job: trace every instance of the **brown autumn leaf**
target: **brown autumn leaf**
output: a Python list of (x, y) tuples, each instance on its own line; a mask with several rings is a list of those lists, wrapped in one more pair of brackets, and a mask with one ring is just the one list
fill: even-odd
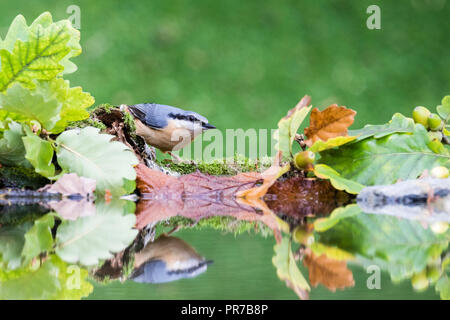
[(336, 291), (336, 289), (341, 289), (354, 286), (354, 281), (352, 271), (347, 268), (346, 261), (335, 260), (328, 257), (324, 254), (317, 256), (313, 253), (311, 249), (307, 248), (305, 251), (305, 255), (303, 259), (303, 264), (308, 268), (309, 274), (309, 278), (311, 286), (315, 287), (320, 283), (326, 287), (331, 291)]
[(250, 198), (255, 199), (262, 198), (266, 194), (268, 190), (276, 181), (276, 180), (290, 169), (290, 165), (289, 163), (281, 167), (280, 163), (282, 156), (282, 152), (278, 150), (278, 152), (274, 159), (273, 165), (261, 174), (261, 178), (263, 179), (263, 183), (261, 185), (252, 187), (245, 190), (240, 190), (236, 195), (236, 197), (241, 198)]
[(79, 195), (85, 198), (92, 198), (94, 191), (96, 187), (96, 180), (84, 177), (80, 177), (75, 173), (68, 173), (70, 174), (65, 174), (53, 184), (49, 184), (38, 190), (53, 193), (59, 193), (64, 196)]
[(312, 111), (310, 118), (310, 123), (309, 127), (305, 128), (304, 132), (308, 139), (304, 142), (310, 147), (318, 140), (327, 141), (328, 139), (340, 136), (347, 136), (348, 128), (354, 121), (354, 116), (356, 115), (356, 111), (349, 109), (344, 106), (339, 106), (334, 104), (321, 111), (315, 107)]
[(167, 219), (179, 215), (195, 220), (212, 216), (232, 216), (240, 220), (253, 221), (261, 221), (273, 228), (277, 227), (275, 220), (262, 213), (260, 209), (238, 201), (235, 196), (239, 191), (252, 188), (263, 180), (261, 173), (256, 172), (242, 173), (235, 176), (212, 176), (198, 172), (178, 177), (169, 176), (140, 164), (135, 167), (137, 174), (137, 187), (143, 196), (137, 205), (136, 213), (137, 217), (136, 228), (141, 229), (150, 223)]

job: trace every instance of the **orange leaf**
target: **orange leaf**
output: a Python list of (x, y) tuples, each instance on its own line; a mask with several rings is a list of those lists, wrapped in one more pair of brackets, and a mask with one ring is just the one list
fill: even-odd
[(304, 133), (308, 138), (305, 142), (308, 146), (312, 146), (317, 140), (327, 141), (328, 139), (340, 136), (347, 136), (348, 128), (354, 121), (354, 116), (356, 115), (356, 111), (334, 104), (321, 111), (316, 108), (312, 110), (310, 118), (310, 123), (309, 127), (305, 128)]
[(308, 247), (305, 251), (305, 255), (302, 263), (309, 269), (309, 278), (311, 286), (315, 287), (320, 283), (326, 287), (331, 291), (336, 291), (336, 289), (341, 289), (354, 286), (354, 281), (352, 271), (347, 268), (345, 261), (336, 260), (329, 258), (324, 254), (317, 256)]
[(285, 173), (290, 169), (290, 165), (288, 164), (282, 167), (280, 165), (281, 160), (282, 156), (282, 152), (278, 150), (278, 152), (274, 159), (272, 166), (262, 173), (261, 176), (263, 179), (263, 184), (246, 190), (239, 191), (236, 195), (236, 197), (241, 198), (255, 198), (253, 199), (262, 198), (266, 194), (268, 190), (275, 182), (279, 177)]

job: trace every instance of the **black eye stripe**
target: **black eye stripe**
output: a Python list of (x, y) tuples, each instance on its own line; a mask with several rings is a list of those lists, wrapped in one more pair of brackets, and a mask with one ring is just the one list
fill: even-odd
[(201, 122), (201, 120), (198, 120), (195, 116), (191, 115), (174, 114), (172, 113), (170, 114), (169, 114), (172, 118), (180, 120), (194, 121), (198, 121)]

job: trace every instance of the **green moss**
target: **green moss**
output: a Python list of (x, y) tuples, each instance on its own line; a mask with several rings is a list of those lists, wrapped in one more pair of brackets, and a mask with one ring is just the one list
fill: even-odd
[(135, 254), (131, 255), (128, 261), (124, 265), (122, 271), (122, 278), (124, 279), (128, 279), (132, 273), (134, 269), (134, 255)]
[(124, 116), (123, 115), (123, 120), (126, 128), (130, 134), (130, 136), (134, 139), (136, 138), (136, 134), (135, 133), (136, 129), (134, 120), (131, 114), (127, 112), (123, 112)]
[(101, 130), (105, 130), (107, 128), (106, 127), (101, 121), (95, 120), (91, 118), (87, 118), (89, 119), (81, 120), (82, 121), (69, 122), (68, 126), (66, 130), (77, 128), (82, 128), (90, 126), (93, 127), (97, 128)]
[(116, 107), (110, 104), (106, 103), (93, 107), (95, 108), (91, 109), (94, 111), (98, 109), (103, 109), (106, 113), (110, 113), (112, 109), (116, 108)]
[(215, 160), (208, 162), (203, 162), (195, 163), (191, 162), (181, 163), (175, 163), (167, 159), (158, 162), (159, 165), (168, 168), (181, 174), (188, 174), (197, 171), (212, 175), (235, 175), (242, 172), (247, 172), (256, 171), (260, 172), (270, 167), (273, 159), (268, 157), (260, 160), (251, 160), (241, 156), (237, 155), (231, 159)]

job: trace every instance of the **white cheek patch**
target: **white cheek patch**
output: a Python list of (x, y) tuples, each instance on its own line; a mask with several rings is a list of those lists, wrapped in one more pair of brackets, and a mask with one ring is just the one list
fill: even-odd
[(194, 128), (193, 123), (189, 121), (185, 120), (175, 119), (171, 120), (176, 128), (184, 128), (189, 130), (193, 130)]
[(174, 120), (170, 120), (176, 128), (181, 128), (186, 129), (195, 133), (201, 133), (202, 131), (202, 123), (199, 121), (193, 121), (195, 122), (190, 121), (177, 119), (172, 119)]

